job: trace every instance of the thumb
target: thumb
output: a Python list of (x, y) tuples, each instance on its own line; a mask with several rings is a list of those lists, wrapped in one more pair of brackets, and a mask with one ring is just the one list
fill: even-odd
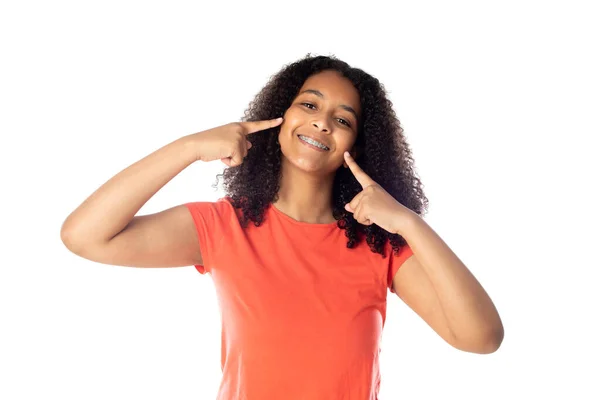
[(230, 167), (234, 167), (241, 164), (243, 160), (240, 159), (242, 158), (236, 155), (231, 156), (233, 157), (223, 158), (220, 160), (226, 165)]

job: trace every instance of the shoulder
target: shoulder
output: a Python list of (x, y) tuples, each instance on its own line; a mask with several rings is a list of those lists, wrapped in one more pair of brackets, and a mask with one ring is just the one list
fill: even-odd
[(197, 224), (210, 225), (229, 223), (238, 215), (236, 210), (231, 202), (229, 198), (224, 197), (214, 201), (193, 201), (184, 204), (189, 210)]
[(239, 220), (243, 215), (241, 208), (235, 207), (234, 202), (232, 198), (228, 196), (224, 196), (215, 202), (215, 207), (221, 214), (231, 216), (236, 216)]

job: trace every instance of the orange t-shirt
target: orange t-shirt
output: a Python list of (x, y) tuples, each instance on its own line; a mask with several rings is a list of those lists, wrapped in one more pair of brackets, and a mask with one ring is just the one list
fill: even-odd
[(386, 257), (372, 252), (364, 239), (353, 249), (347, 249), (345, 232), (334, 223), (318, 224), (299, 222), (270, 205), (261, 226), (256, 227), (251, 221), (244, 230), (238, 220), (241, 210), (237, 211), (225, 196), (215, 202), (198, 202), (186, 203), (196, 225), (204, 265), (194, 265), (201, 274), (209, 272), (215, 285), (222, 321), (221, 366), (223, 374), (217, 400), (377, 400), (381, 379), (379, 367), (380, 340), (386, 317), (386, 298), (388, 289), (392, 292), (392, 278), (400, 266), (413, 253), (407, 245), (401, 248), (399, 255), (394, 257), (389, 241), (385, 248)]

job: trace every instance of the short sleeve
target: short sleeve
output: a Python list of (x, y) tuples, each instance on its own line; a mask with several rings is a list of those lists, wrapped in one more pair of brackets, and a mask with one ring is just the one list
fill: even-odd
[(409, 257), (413, 255), (413, 251), (407, 244), (399, 249), (398, 255), (395, 255), (391, 246), (388, 241), (388, 250), (390, 253), (389, 257), (388, 274), (388, 289), (393, 293), (395, 293), (392, 286), (394, 277), (399, 269), (402, 265)]
[(224, 200), (221, 199), (216, 202), (190, 202), (184, 204), (190, 212), (194, 222), (198, 236), (199, 246), (203, 262), (203, 264), (194, 266), (200, 274), (210, 273), (218, 262), (219, 251), (218, 250), (221, 246), (223, 239), (227, 234), (230, 215), (233, 211), (232, 206)]

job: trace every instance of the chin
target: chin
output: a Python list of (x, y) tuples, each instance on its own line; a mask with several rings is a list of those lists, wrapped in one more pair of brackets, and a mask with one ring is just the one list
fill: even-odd
[(282, 150), (282, 168), (287, 168), (291, 168), (303, 171), (307, 173), (319, 174), (320, 175), (328, 175), (335, 172), (342, 164), (337, 166), (332, 164), (332, 160), (330, 159), (319, 162), (313, 159), (307, 157), (301, 154), (295, 153), (290, 154)]

